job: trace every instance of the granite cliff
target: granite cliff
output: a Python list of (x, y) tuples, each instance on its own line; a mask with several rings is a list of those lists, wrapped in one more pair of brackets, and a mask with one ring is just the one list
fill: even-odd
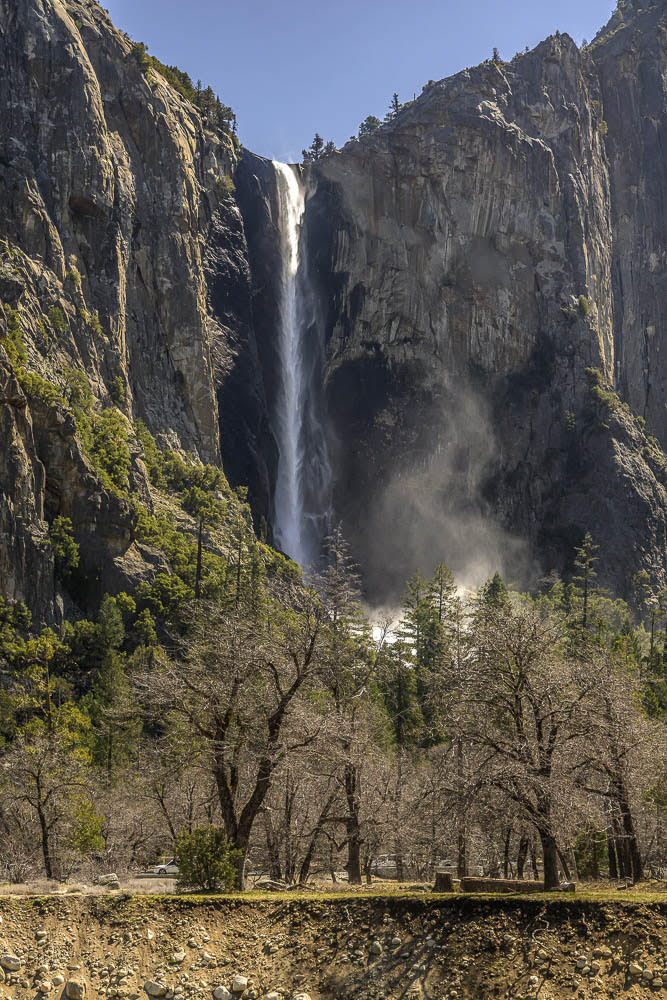
[(325, 308), (328, 355), (325, 377), (335, 484), (334, 505), (361, 560), (370, 591), (379, 599), (393, 599), (416, 564), (428, 567), (441, 556), (463, 577), (474, 581), (501, 564), (513, 579), (529, 583), (541, 572), (567, 570), (568, 555), (589, 529), (599, 544), (604, 576), (616, 591), (632, 599), (632, 578), (640, 569), (662, 582), (667, 567), (664, 445), (667, 440), (665, 396), (665, 225), (666, 31), (664, 3), (623, 5), (592, 45), (581, 51), (568, 35), (556, 35), (508, 63), (491, 61), (424, 88), (393, 120), (312, 166), (305, 232)]
[[(140, 417), (161, 445), (189, 451), (203, 461), (219, 463), (222, 440), (231, 474), (253, 486), (257, 509), (267, 503), (268, 483), (261, 451), (254, 443), (262, 435), (262, 389), (253, 372), (249, 345), (250, 283), (241, 217), (232, 196), (238, 146), (229, 135), (207, 129), (198, 111), (153, 70), (143, 67), (132, 42), (114, 27), (100, 6), (87, 0), (10, 0), (0, 3), (0, 53), (3, 63), (3, 98), (0, 110), (0, 298), (3, 304), (0, 356), (4, 453), (0, 475), (0, 566), (4, 596), (27, 601), (39, 618), (49, 620), (64, 613), (54, 576), (47, 526), (57, 515), (71, 517), (93, 606), (102, 591), (131, 587), (165, 565), (159, 554), (135, 542), (136, 515), (130, 504), (105, 487), (87, 457), (68, 411), (79, 374), (85, 373), (94, 408), (116, 404), (131, 426)], [(150, 502), (142, 453), (134, 440), (130, 478), (133, 490)], [(244, 408), (235, 407), (235, 387), (240, 377), (244, 387)], [(19, 367), (29, 374), (17, 382)]]
[[(667, 305), (664, 143), (667, 36), (664, 3), (624, 5), (591, 46), (581, 52), (567, 35), (557, 35), (508, 63), (490, 62), (429, 86), (390, 123), (310, 167), (304, 233), (310, 274), (323, 307), (327, 353), (323, 382), (328, 407), (336, 507), (363, 567), (370, 597), (393, 600), (408, 572), (441, 557), (471, 581), (500, 564), (517, 580), (565, 568), (573, 545), (590, 529), (601, 547), (600, 575), (622, 595), (632, 597), (632, 577), (645, 569), (656, 586), (665, 583), (667, 503), (664, 316)], [(41, 620), (57, 620), (70, 609), (55, 575), (48, 527), (58, 515), (71, 518), (93, 607), (103, 591), (126, 589), (166, 568), (160, 551), (137, 540), (135, 508), (100, 476), (70, 413), (84, 373), (96, 408), (117, 406), (131, 430), (140, 418), (160, 444), (224, 467), (232, 484), (247, 484), (257, 521), (269, 518), (277, 457), (270, 419), (275, 392), (276, 238), (275, 176), (269, 162), (240, 151), (234, 137), (215, 129), (154, 69), (144, 67), (135, 47), (93, 0), (0, 0), (0, 53), (4, 69), (0, 124), (0, 415), (4, 446), (0, 459), (0, 590), (7, 598), (26, 601)], [(130, 433), (130, 491), (151, 503), (142, 447)]]

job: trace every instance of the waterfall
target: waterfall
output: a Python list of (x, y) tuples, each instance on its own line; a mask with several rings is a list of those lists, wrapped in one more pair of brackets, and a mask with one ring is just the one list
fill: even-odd
[(323, 358), (323, 329), (317, 299), (309, 279), (307, 254), (302, 227), (306, 198), (304, 187), (296, 170), (288, 164), (273, 161), (277, 187), (282, 268), (278, 317), (278, 389), (272, 422), (279, 453), (274, 499), (273, 531), (276, 544), (303, 567), (313, 566), (320, 558), (323, 540), (329, 529), (330, 513), (331, 476), (326, 437), (322, 380)]

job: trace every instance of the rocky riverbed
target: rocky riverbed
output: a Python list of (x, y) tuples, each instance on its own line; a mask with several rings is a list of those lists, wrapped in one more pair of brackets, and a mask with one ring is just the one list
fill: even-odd
[(0, 998), (83, 1000), (105, 997), (121, 1000), (232, 1000), (397, 1000), (402, 997), (462, 1000), (502, 998), (547, 1000), (660, 996), (667, 981), (667, 902), (642, 903), (560, 900), (430, 897), (254, 899), (111, 895), (104, 897), (0, 898)]

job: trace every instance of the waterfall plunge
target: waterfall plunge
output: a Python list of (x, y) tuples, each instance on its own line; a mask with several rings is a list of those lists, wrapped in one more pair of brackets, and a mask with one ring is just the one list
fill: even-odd
[(305, 192), (299, 176), (291, 166), (273, 160), (278, 196), (282, 267), (278, 332), (279, 385), (272, 423), (279, 450), (279, 456), (274, 501), (274, 535), (277, 546), (304, 567), (313, 566), (321, 556), (322, 542), (329, 530), (331, 478), (326, 439), (322, 382), (323, 352), (322, 328), (317, 301), (309, 280), (301, 228), (305, 207)]

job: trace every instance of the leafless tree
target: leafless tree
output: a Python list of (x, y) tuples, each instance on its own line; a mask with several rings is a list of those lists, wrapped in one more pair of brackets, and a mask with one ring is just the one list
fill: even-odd
[(229, 840), (240, 853), (238, 883), (243, 886), (245, 862), (253, 826), (262, 809), (277, 768), (289, 755), (311, 744), (315, 733), (301, 731), (291, 723), (297, 694), (313, 676), (318, 666), (323, 627), (321, 606), (314, 592), (287, 588), (275, 598), (265, 613), (254, 614), (244, 605), (230, 609), (219, 604), (199, 602), (192, 612), (191, 628), (185, 648), (178, 658), (164, 660), (161, 667), (138, 675), (136, 682), (153, 713), (170, 719), (173, 740), (208, 769), (215, 783), (223, 826)]

